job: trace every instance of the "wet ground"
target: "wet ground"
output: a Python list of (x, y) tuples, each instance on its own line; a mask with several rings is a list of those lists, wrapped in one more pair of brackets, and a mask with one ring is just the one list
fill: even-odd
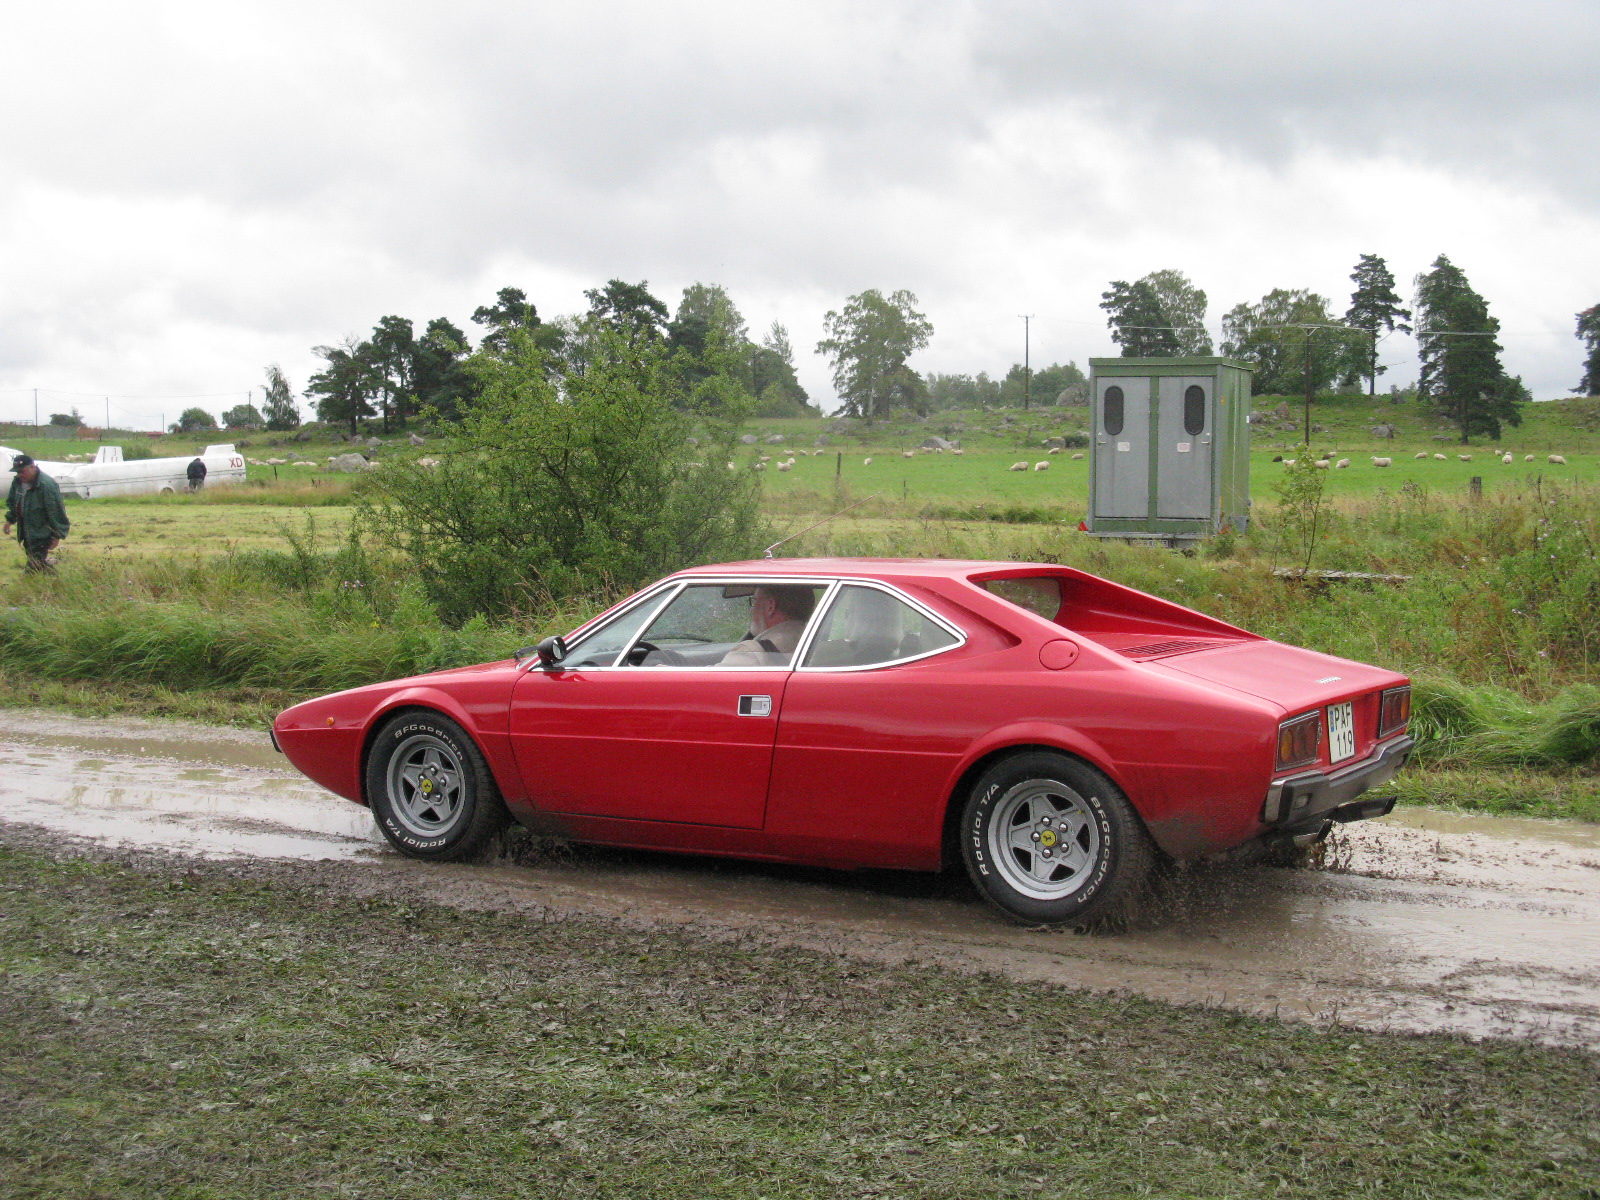
[(1338, 830), (1323, 870), (1221, 868), (1184, 872), (1164, 888), (1161, 907), (1137, 930), (1110, 938), (1017, 928), (981, 903), (960, 880), (888, 873), (856, 874), (618, 851), (578, 850), (492, 864), (434, 866), (401, 859), (383, 846), (365, 810), (329, 794), (292, 771), (260, 734), (121, 719), (81, 719), (6, 711), (0, 736), (8, 767), (0, 781), (0, 820), (107, 843), (202, 856), (336, 862), (378, 885), (457, 905), (574, 912), (736, 931), (886, 961), (936, 961), (1023, 978), (1304, 1019), (1337, 1019), (1365, 1027), (1513, 1036), (1600, 1048), (1600, 826), (1478, 817), (1415, 809)]

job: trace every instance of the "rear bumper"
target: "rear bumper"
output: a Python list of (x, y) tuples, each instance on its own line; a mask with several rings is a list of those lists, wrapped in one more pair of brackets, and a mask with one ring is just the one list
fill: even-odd
[(1405, 764), (1415, 744), (1414, 738), (1403, 736), (1383, 744), (1365, 760), (1337, 771), (1308, 773), (1274, 783), (1268, 791), (1262, 811), (1262, 822), (1274, 830), (1292, 832), (1317, 826), (1326, 819), (1347, 821), (1382, 815), (1392, 809), (1392, 800), (1385, 803), (1373, 799), (1354, 803), (1363, 793), (1392, 779)]

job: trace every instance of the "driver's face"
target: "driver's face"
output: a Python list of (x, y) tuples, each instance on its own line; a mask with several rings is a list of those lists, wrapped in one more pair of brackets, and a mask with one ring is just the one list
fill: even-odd
[(759, 633), (776, 623), (777, 611), (771, 594), (758, 589), (753, 598), (751, 614), (752, 631)]

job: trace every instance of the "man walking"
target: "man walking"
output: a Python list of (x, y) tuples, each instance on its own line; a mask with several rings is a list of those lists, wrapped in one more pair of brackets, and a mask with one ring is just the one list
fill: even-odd
[(207, 467), (202, 457), (196, 456), (187, 467), (188, 491), (195, 492), (203, 489), (207, 472)]
[(52, 478), (41, 472), (30, 455), (17, 454), (10, 467), (14, 475), (7, 497), (4, 535), (10, 535), (14, 526), (27, 558), (26, 570), (54, 573), (48, 556), (68, 534), (70, 526), (58, 485)]

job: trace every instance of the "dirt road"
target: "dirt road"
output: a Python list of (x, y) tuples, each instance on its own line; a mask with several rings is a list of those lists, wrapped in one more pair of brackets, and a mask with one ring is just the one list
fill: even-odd
[(1600, 1047), (1600, 826), (1468, 817), (1417, 809), (1341, 830), (1327, 870), (1218, 869), (1187, 872), (1174, 881), (1161, 914), (1126, 936), (1094, 937), (1016, 928), (986, 907), (959, 881), (883, 873), (847, 873), (589, 849), (520, 863), (433, 866), (402, 860), (381, 844), (365, 810), (330, 795), (292, 771), (259, 734), (131, 720), (86, 720), (9, 711), (0, 738), (9, 765), (0, 781), (0, 819), (109, 843), (213, 857), (285, 858), (343, 864), (327, 867), (448, 904), (573, 912), (737, 930), (873, 959), (939, 961), (1023, 978), (1306, 1019), (1336, 1019), (1369, 1028), (1458, 1031)]

